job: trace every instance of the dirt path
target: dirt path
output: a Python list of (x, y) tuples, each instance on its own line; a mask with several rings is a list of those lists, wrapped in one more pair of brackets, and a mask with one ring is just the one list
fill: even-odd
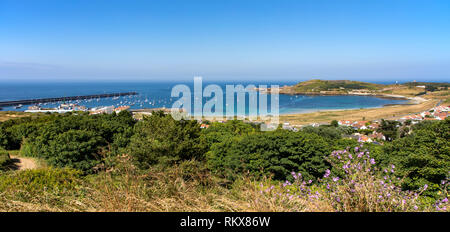
[(31, 158), (27, 158), (21, 157), (11, 156), (11, 158), (14, 164), (16, 170), (20, 170), (35, 169), (37, 168), (37, 166), (36, 162), (32, 159)]

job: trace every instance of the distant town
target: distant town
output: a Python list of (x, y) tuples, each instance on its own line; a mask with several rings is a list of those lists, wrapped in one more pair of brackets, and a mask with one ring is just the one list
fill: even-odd
[(113, 106), (103, 106), (91, 108), (86, 108), (88, 107), (77, 105), (79, 104), (68, 103), (64, 103), (57, 106), (59, 107), (53, 108), (44, 108), (38, 105), (31, 106), (24, 112), (31, 113), (64, 113), (77, 111), (88, 112), (91, 114), (101, 114), (103, 113), (110, 114), (114, 112), (119, 113), (124, 110), (128, 110), (131, 106), (121, 106), (117, 107)]

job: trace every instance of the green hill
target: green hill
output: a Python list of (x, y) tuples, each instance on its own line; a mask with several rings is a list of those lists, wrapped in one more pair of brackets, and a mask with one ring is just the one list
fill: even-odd
[(359, 89), (376, 90), (383, 89), (384, 85), (356, 81), (344, 80), (321, 80), (315, 79), (317, 80), (312, 80), (301, 82), (293, 86), (294, 90), (300, 92), (309, 92), (330, 91), (346, 91)]

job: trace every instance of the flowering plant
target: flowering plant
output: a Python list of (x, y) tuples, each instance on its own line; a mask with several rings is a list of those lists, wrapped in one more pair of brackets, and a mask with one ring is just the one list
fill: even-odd
[[(448, 202), (447, 193), (444, 194), (443, 199), (436, 202), (433, 209), (430, 205), (424, 204), (420, 197), (423, 192), (427, 190), (427, 184), (417, 191), (403, 191), (400, 186), (402, 180), (394, 176), (396, 165), (391, 165), (387, 168), (380, 170), (377, 169), (375, 159), (370, 156), (370, 152), (362, 145), (349, 149), (341, 150), (332, 152), (326, 159), (332, 164), (334, 171), (326, 170), (322, 178), (318, 180), (318, 184), (312, 184), (312, 180), (303, 180), (301, 173), (291, 173), (295, 181), (292, 183), (287, 181), (278, 187), (272, 186), (261, 192), (267, 194), (271, 194), (276, 197), (286, 198), (290, 200), (295, 199), (301, 199), (315, 205), (324, 204), (324, 202), (335, 211), (344, 211), (349, 212), (354, 211), (363, 212), (428, 211), (434, 210), (443, 211), (447, 211), (448, 207)], [(448, 178), (442, 182), (443, 189), (447, 190)]]

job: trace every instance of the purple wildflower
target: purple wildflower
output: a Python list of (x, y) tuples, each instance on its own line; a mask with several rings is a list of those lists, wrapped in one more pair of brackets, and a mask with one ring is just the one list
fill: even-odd
[(329, 177), (330, 173), (330, 171), (328, 168), (325, 172), (325, 173), (323, 177), (325, 178)]
[(291, 172), (291, 173), (295, 180), (296, 179), (298, 178), (295, 172)]

